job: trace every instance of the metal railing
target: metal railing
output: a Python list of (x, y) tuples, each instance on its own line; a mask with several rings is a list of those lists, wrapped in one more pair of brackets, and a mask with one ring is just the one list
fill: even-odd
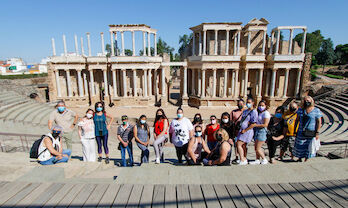
[(42, 136), (40, 135), (30, 134), (26, 134), (8, 133), (0, 132), (0, 150), (3, 152), (29, 152), (30, 149), (34, 141), (40, 138)]
[(315, 101), (319, 100), (323, 98), (335, 96), (337, 93), (341, 93), (347, 90), (348, 88), (348, 84), (346, 84), (340, 87), (329, 91), (313, 97), (313, 98)]

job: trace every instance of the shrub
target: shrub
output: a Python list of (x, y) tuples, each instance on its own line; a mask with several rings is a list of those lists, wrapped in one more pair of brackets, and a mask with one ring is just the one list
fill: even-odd
[(43, 74), (29, 74), (13, 75), (0, 75), (0, 79), (26, 79), (30, 78), (45, 77), (49, 74), (46, 73), (41, 73)]

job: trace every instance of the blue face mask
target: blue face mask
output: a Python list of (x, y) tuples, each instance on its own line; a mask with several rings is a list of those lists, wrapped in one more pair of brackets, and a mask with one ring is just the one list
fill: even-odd
[(61, 106), (57, 108), (59, 110), (57, 111), (61, 113), (65, 111), (65, 107), (63, 106)]
[(277, 113), (276, 112), (275, 117), (279, 119), (282, 118), (282, 114), (281, 113)]
[(141, 125), (142, 124), (145, 124), (146, 122), (146, 120), (140, 120)]
[(246, 105), (249, 110), (252, 106), (252, 104), (248, 103)]
[(97, 106), (96, 111), (100, 112), (104, 109), (102, 107), (98, 107)]
[(177, 114), (177, 116), (179, 119), (183, 117), (183, 114)]
[(195, 134), (196, 137), (198, 137), (202, 136), (202, 132), (200, 131), (196, 131)]

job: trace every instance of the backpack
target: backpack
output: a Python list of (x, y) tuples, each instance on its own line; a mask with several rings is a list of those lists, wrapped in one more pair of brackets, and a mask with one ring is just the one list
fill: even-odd
[(42, 141), (46, 136), (47, 135), (42, 135), (40, 139), (36, 140), (33, 144), (30, 151), (30, 158), (34, 159), (38, 159), (38, 158), (41, 154), (47, 150), (47, 148), (39, 154), (39, 147)]

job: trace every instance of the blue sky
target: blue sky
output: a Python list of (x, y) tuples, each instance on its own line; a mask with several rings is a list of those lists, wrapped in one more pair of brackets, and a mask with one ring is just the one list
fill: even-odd
[[(29, 62), (38, 62), (43, 58), (52, 54), (51, 43), (51, 37), (56, 39), (57, 54), (63, 53), (62, 34), (67, 34), (68, 51), (74, 52), (74, 33), (79, 37), (83, 37), (86, 45), (86, 32), (91, 32), (92, 53), (101, 52), (100, 39), (100, 32), (105, 32), (105, 43), (109, 43), (108, 24), (137, 24), (144, 23), (158, 30), (158, 36), (165, 40), (168, 44), (178, 50), (178, 36), (190, 33), (189, 27), (197, 25), (203, 22), (241, 22), (245, 24), (254, 17), (268, 19), (270, 23), (268, 29), (278, 26), (289, 25), (307, 25), (309, 32), (320, 29), (325, 37), (330, 37), (335, 45), (348, 43), (347, 37), (348, 31), (347, 18), (344, 17), (348, 6), (348, 0), (325, 1), (321, 0), (252, 0), (248, 1), (226, 0), (185, 0), (176, 1), (172, 0), (130, 0), (126, 1), (110, 0), (61, 0), (57, 1), (49, 0), (1, 0), (0, 26), (0, 60), (12, 57), (20, 57)], [(136, 35), (137, 50), (141, 49), (142, 40), (140, 33)], [(131, 36), (125, 34), (126, 48), (131, 48)]]

